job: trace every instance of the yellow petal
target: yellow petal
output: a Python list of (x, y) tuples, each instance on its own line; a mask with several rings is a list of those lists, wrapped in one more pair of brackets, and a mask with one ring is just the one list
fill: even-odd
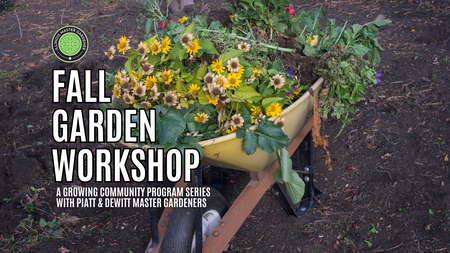
[(319, 36), (317, 35), (313, 35), (314, 40), (313, 38), (312, 40), (312, 38), (308, 36), (307, 39), (307, 43), (308, 43), (312, 46), (316, 46), (318, 44), (318, 40)]

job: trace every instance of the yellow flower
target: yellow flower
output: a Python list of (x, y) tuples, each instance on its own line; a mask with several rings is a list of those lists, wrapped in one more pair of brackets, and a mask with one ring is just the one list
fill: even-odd
[(240, 67), (239, 60), (236, 56), (235, 58), (232, 58), (229, 60), (228, 61), (227, 67), (229, 72), (238, 72), (240, 71)]
[(222, 64), (222, 60), (218, 60), (218, 58), (216, 61), (212, 62), (212, 69), (215, 73), (220, 74), (223, 72), (224, 72), (225, 67)]
[(158, 91), (158, 86), (156, 85), (152, 87), (149, 94), (151, 98), (153, 101), (158, 100), (160, 93)]
[(168, 69), (164, 70), (161, 77), (165, 83), (166, 84), (167, 84), (171, 83), (173, 75), (174, 74), (170, 75), (170, 70), (166, 70)]
[(197, 84), (191, 84), (189, 87), (188, 92), (193, 94), (198, 92), (200, 89)]
[(115, 46), (111, 46), (108, 50), (109, 51), (105, 52), (105, 54), (111, 61), (114, 57), (114, 55), (116, 51), (114, 47)]
[(164, 54), (167, 54), (170, 50), (171, 49), (170, 45), (171, 41), (170, 40), (167, 36), (162, 40), (161, 45), (161, 49)]
[(261, 114), (262, 114), (261, 108), (258, 106), (259, 107), (253, 106), (253, 108), (249, 109), (252, 111), (252, 115), (259, 116)]
[(236, 73), (229, 73), (227, 76), (228, 82), (231, 87), (236, 88), (239, 86), (242, 81), (240, 80), (241, 76)]
[(178, 19), (177, 23), (178, 22), (183, 23), (188, 19), (186, 16), (181, 17), (183, 18)]
[(218, 104), (218, 98), (211, 96), (208, 92), (207, 97), (209, 101), (207, 102), (214, 105), (214, 106)]
[(228, 128), (226, 131), (229, 135), (230, 134), (236, 131), (236, 130), (237, 129), (232, 126), (231, 125), (229, 130)]
[(147, 77), (144, 83), (146, 85), (147, 89), (148, 90), (152, 88), (153, 86), (157, 85), (157, 81), (155, 77), (153, 76), (147, 76)]
[(134, 104), (135, 102), (134, 98), (128, 94), (124, 94), (123, 99), (125, 103), (130, 104)]
[(194, 39), (196, 40), (191, 41), (191, 43), (186, 46), (187, 53), (191, 55), (193, 54), (197, 54), (199, 49), (203, 48), (199, 45), (198, 39)]
[(307, 43), (309, 43), (312, 47), (318, 45), (318, 40), (319, 36), (317, 35), (313, 35), (313, 38), (312, 38), (308, 36), (307, 37)]
[(115, 96), (119, 98), (120, 96), (120, 87), (118, 86), (114, 86), (113, 93)]
[(227, 88), (228, 86), (228, 82), (227, 78), (223, 77), (225, 76), (220, 75), (216, 75), (214, 79), (214, 82), (218, 85), (219, 85), (224, 88)]
[(295, 88), (293, 92), (294, 92), (295, 95), (298, 95), (300, 93), (301, 89), (300, 86), (299, 88)]
[(142, 56), (144, 56), (150, 51), (147, 48), (147, 44), (146, 42), (142, 42), (142, 40), (138, 46), (138, 50), (137, 48), (138, 53)]
[(223, 91), (223, 87), (216, 83), (215, 83), (211, 85), (209, 89), (209, 93), (211, 97), (213, 97), (218, 98), (221, 94)]
[(182, 46), (186, 48), (187, 46), (187, 45), (191, 44), (191, 41), (193, 38), (194, 37), (193, 34), (189, 33), (185, 33), (181, 36), (180, 41), (182, 45)]
[(254, 71), (253, 69), (253, 74), (252, 75), (256, 78), (258, 78), (260, 75), (261, 74), (263, 73), (260, 69), (259, 67), (255, 67)]
[(247, 42), (242, 42), (236, 47), (240, 50), (245, 50), (247, 53), (250, 49), (250, 44)]
[(126, 50), (130, 49), (129, 44), (129, 40), (127, 40), (125, 36), (121, 36), (123, 37), (121, 38), (118, 45), (117, 46), (117, 47), (119, 51), (119, 52), (123, 52), (123, 56), (124, 55)]
[(244, 71), (244, 67), (241, 65), (240, 64), (239, 71), (238, 73), (237, 71), (238, 75), (243, 75)]
[(204, 123), (208, 120), (209, 115), (202, 112), (203, 113), (197, 113), (198, 117), (196, 116), (194, 117), (195, 121), (199, 122)]
[(266, 111), (266, 115), (269, 116), (273, 117), (274, 116), (278, 116), (280, 115), (282, 110), (281, 109), (281, 105), (280, 107), (279, 103), (272, 103), (271, 105), (267, 107), (265, 111)]
[(152, 55), (155, 55), (159, 53), (160, 51), (161, 53), (161, 47), (159, 42), (155, 39), (150, 46), (150, 49), (152, 53)]
[(145, 86), (144, 87), (143, 83), (141, 83), (137, 85), (134, 91), (134, 95), (136, 95), (140, 97), (145, 96), (146, 94), (146, 90), (147, 90)]
[(141, 105), (143, 105), (149, 108), (153, 106), (152, 105), (149, 101), (145, 101), (141, 102)]

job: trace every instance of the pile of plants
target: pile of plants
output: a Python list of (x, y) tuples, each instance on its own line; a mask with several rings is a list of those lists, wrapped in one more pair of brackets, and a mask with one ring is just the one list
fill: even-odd
[[(112, 89), (116, 99), (112, 106), (122, 110), (130, 107), (156, 110), (157, 141), (150, 146), (168, 149), (175, 147), (179, 149), (190, 148), (202, 149), (198, 142), (204, 140), (235, 133), (237, 138), (243, 138), (243, 147), (246, 154), (251, 156), (258, 146), (268, 153), (277, 152), (280, 167), (274, 174), (275, 180), (286, 184), (289, 195), (295, 204), (303, 197), (304, 183), (294, 171), (286, 148), (289, 144), (289, 138), (283, 132), (284, 118), (280, 116), (282, 110), (292, 104), (310, 87), (300, 83), (299, 72), (284, 68), (280, 60), (270, 61), (270, 54), (274, 55), (278, 52), (289, 53), (300, 50), (305, 55), (324, 56), (319, 65), (319, 73), (325, 77), (327, 93), (322, 93), (322, 112), (326, 115), (332, 110), (341, 114), (348, 111), (336, 110), (343, 104), (346, 109), (361, 97), (367, 82), (376, 82), (373, 69), (367, 63), (362, 68), (358, 62), (368, 62), (362, 58), (367, 52), (373, 64), (379, 59), (378, 50), (381, 50), (375, 36), (376, 29), (387, 22), (336, 28), (333, 20), (329, 20), (326, 28), (321, 30), (318, 20), (324, 13), (322, 8), (307, 14), (304, 10), (295, 11), (287, 1), (259, 0), (248, 0), (231, 7), (233, 23), (228, 27), (224, 27), (216, 20), (208, 25), (204, 16), (174, 18), (162, 14), (160, 1), (148, 1), (147, 8), (149, 15), (145, 23), (146, 35), (138, 45), (131, 47), (127, 38), (123, 36), (116, 47), (112, 46), (105, 53), (108, 58), (127, 57), (124, 67), (108, 75), (107, 88)], [(272, 40), (276, 36), (295, 37), (298, 45), (294, 49), (282, 48)], [(100, 103), (100, 108), (107, 110), (112, 105)], [(133, 135), (138, 135), (139, 129), (135, 129)], [(151, 144), (147, 142), (138, 145)]]

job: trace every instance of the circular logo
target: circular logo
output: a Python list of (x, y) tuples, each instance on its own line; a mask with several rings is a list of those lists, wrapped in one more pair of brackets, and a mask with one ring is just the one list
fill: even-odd
[(88, 50), (88, 39), (85, 33), (79, 28), (75, 26), (66, 26), (59, 29), (54, 35), (52, 39), (52, 49), (57, 58), (65, 62), (72, 63), (78, 61), (84, 57)]

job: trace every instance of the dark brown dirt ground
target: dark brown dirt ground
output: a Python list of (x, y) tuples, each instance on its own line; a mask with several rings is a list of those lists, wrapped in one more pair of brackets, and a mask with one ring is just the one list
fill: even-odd
[[(328, 170), (324, 163), (324, 151), (318, 147), (314, 151), (315, 184), (324, 191), (324, 197), (312, 211), (300, 220), (286, 214), (272, 192), (267, 192), (232, 240), (234, 247), (233, 252), (450, 252), (450, 196), (449, 155), (450, 117), (449, 109), (450, 71), (450, 13), (448, 1), (389, 1), (298, 1), (291, 1), (295, 9), (303, 8), (308, 11), (323, 6), (330, 18), (334, 18), (340, 26), (347, 20), (351, 23), (365, 23), (371, 21), (380, 13), (393, 21), (378, 32), (380, 43), (385, 50), (381, 55), (382, 61), (376, 70), (382, 73), (382, 82), (368, 89), (364, 99), (357, 105), (358, 111), (336, 141), (331, 140), (340, 130), (341, 122), (337, 120), (325, 120), (325, 134), (330, 136), (330, 148), (333, 161), (333, 170)], [(43, 1), (17, 1), (16, 8), (22, 26), (23, 38), (19, 33), (17, 20), (14, 11), (0, 12), (0, 52), (4, 53), (0, 62), (0, 184), (0, 250), (7, 252), (60, 252), (62, 245), (72, 252), (143, 252), (150, 239), (149, 218), (145, 209), (57, 208), (55, 202), (55, 187), (60, 186), (81, 185), (80, 182), (55, 184), (51, 171), (51, 148), (73, 147), (94, 149), (98, 144), (55, 144), (51, 137), (51, 115), (54, 109), (61, 107), (70, 110), (76, 108), (89, 108), (87, 104), (51, 104), (51, 69), (104, 69), (112, 71), (124, 63), (120, 60), (108, 61), (103, 52), (125, 34), (135, 46), (142, 38), (143, 26), (135, 20), (139, 13), (143, 13), (138, 3), (119, 1)], [(89, 53), (83, 60), (73, 65), (62, 63), (52, 55), (49, 45), (52, 35), (59, 26), (63, 10), (63, 24), (76, 24), (88, 34), (90, 45)], [(45, 238), (36, 222), (41, 218), (49, 220), (55, 215), (61, 217), (63, 212), (82, 218), (74, 226), (65, 226), (61, 238)], [(231, 203), (249, 180), (248, 174), (233, 171), (224, 190), (225, 197)], [(29, 201), (25, 195), (36, 196), (29, 186), (46, 189), (37, 193), (33, 212), (26, 212), (21, 204)], [(196, 12), (206, 11), (221, 5), (221, 1), (198, 1), (194, 7)], [(30, 214), (34, 222), (21, 226)], [(369, 232), (373, 226), (378, 233)], [(372, 243), (370, 249), (365, 241)]]

